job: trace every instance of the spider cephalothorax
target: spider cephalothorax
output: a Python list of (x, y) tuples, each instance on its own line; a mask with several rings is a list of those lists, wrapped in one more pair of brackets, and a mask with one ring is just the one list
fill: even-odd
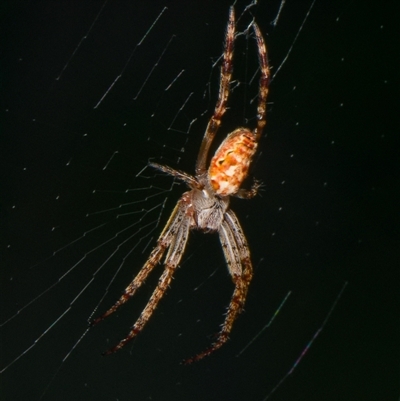
[(164, 269), (157, 286), (144, 309), (126, 337), (105, 354), (110, 354), (120, 349), (141, 331), (171, 282), (172, 276), (179, 264), (185, 249), (190, 230), (195, 229), (205, 232), (218, 232), (224, 254), (235, 288), (224, 322), (215, 342), (206, 350), (187, 360), (186, 363), (200, 360), (222, 346), (227, 340), (234, 322), (244, 305), (248, 289), (252, 276), (252, 267), (248, 245), (244, 233), (236, 216), (229, 206), (230, 196), (249, 199), (256, 195), (259, 185), (256, 181), (250, 191), (240, 187), (247, 176), (249, 167), (266, 122), (266, 104), (270, 74), (265, 43), (257, 24), (252, 24), (258, 47), (260, 68), (261, 72), (257, 113), (257, 124), (253, 131), (246, 128), (238, 128), (228, 135), (216, 152), (207, 170), (207, 159), (210, 147), (219, 128), (226, 109), (232, 72), (232, 61), (235, 36), (235, 21), (233, 8), (231, 7), (226, 35), (224, 54), (221, 70), (219, 96), (213, 115), (208, 124), (198, 155), (194, 176), (172, 168), (150, 162), (151, 166), (184, 181), (191, 189), (184, 193), (178, 202), (147, 261), (116, 303), (105, 313), (92, 323), (95, 324), (107, 317), (128, 300), (144, 282), (150, 272), (161, 260), (166, 250), (168, 250), (164, 260)]

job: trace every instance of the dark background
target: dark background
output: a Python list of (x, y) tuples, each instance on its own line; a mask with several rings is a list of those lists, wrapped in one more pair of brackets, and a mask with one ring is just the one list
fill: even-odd
[[(211, 67), (221, 53), (229, 6), (227, 1), (79, 2), (7, 2), (2, 5), (2, 197), (2, 322), (31, 301), (35, 301), (1, 328), (1, 366), (6, 366), (39, 338), (35, 346), (1, 374), (3, 400), (50, 400), (263, 400), (288, 372), (321, 325), (345, 282), (349, 282), (330, 318), (299, 365), (273, 394), (271, 400), (394, 400), (399, 398), (398, 296), (399, 236), (398, 118), (398, 34), (395, 2), (331, 1), (317, 0), (287, 59), (271, 84), (266, 135), (263, 139), (251, 173), (265, 184), (263, 193), (252, 201), (232, 200), (232, 207), (239, 217), (249, 241), (255, 272), (244, 313), (236, 322), (229, 343), (211, 357), (189, 367), (178, 363), (207, 347), (222, 320), (232, 289), (216, 236), (193, 233), (185, 257), (170, 289), (142, 334), (129, 347), (105, 359), (99, 354), (124, 337), (155, 286), (161, 267), (127, 306), (87, 334), (63, 364), (62, 360), (85, 331), (90, 316), (124, 257), (125, 262), (95, 316), (113, 303), (146, 258), (169, 213), (185, 188), (148, 170), (135, 177), (151, 158), (192, 173), (197, 150), (217, 97), (218, 67)], [(312, 2), (306, 1), (286, 2), (276, 27), (271, 25), (279, 7), (279, 1), (262, 1), (238, 22), (239, 32), (247, 26), (253, 14), (266, 38), (274, 74), (285, 58)], [(242, 83), (233, 91), (218, 141), (237, 126), (254, 124), (254, 105), (249, 103), (258, 90), (251, 78), (258, 66), (254, 39), (242, 36), (237, 40), (234, 78)], [(269, 321), (288, 291), (293, 291), (271, 326), (240, 357), (235, 357)], [(164, 6), (168, 7), (127, 65), (127, 60)], [(122, 76), (97, 108), (97, 103), (118, 75)], [(145, 80), (173, 35), (173, 39), (149, 79)], [(184, 72), (169, 91), (164, 90), (183, 68)], [(65, 310), (65, 315), (48, 333), (42, 334)], [(239, 16), (248, 3), (238, 1), (236, 11)], [(73, 301), (92, 277), (90, 288)], [(190, 93), (194, 93), (181, 113), (178, 112)], [(117, 218), (123, 209), (135, 214)], [(39, 298), (35, 298), (57, 281), (61, 281)], [(119, 152), (103, 171), (114, 150)], [(141, 95), (133, 99), (145, 81)], [(90, 214), (110, 208), (108, 213)], [(167, 189), (163, 195), (154, 187)]]

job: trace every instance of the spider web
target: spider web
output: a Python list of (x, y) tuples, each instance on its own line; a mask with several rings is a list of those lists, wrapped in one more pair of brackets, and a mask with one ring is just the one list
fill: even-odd
[[(216, 145), (228, 132), (242, 124), (253, 128), (257, 90), (257, 50), (253, 38), (244, 32), (254, 16), (266, 38), (274, 76), (269, 97), (267, 135), (263, 138), (251, 173), (266, 184), (262, 195), (250, 201), (231, 201), (248, 238), (255, 271), (244, 314), (236, 322), (229, 343), (209, 359), (186, 368), (178, 363), (207, 346), (220, 325), (232, 290), (217, 236), (193, 233), (176, 279), (142, 334), (127, 349), (105, 359), (99, 354), (124, 337), (147, 301), (162, 269), (158, 268), (137, 295), (116, 314), (88, 332), (88, 320), (109, 308), (145, 261), (184, 186), (145, 167), (149, 159), (192, 173), (198, 148), (217, 96), (220, 56), (230, 3), (160, 2), (81, 2), (77, 5), (48, 2), (10, 7), (4, 26), (4, 98), (2, 111), (5, 129), (4, 219), (6, 227), (3, 243), (1, 359), (4, 399), (183, 399), (275, 400), (283, 399), (393, 399), (398, 393), (393, 323), (394, 271), (398, 241), (394, 196), (398, 178), (395, 157), (393, 103), (396, 76), (387, 55), (394, 52), (390, 10), (375, 9), (360, 1), (318, 1), (236, 3), (239, 36), (236, 45), (231, 99)], [(371, 45), (382, 52), (378, 64), (371, 57)], [(373, 366), (388, 367), (378, 374)]]

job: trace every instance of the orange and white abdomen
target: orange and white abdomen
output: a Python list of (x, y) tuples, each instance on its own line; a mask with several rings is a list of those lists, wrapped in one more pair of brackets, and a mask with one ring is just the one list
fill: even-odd
[(218, 195), (225, 196), (233, 195), (237, 193), (242, 183), (247, 176), (250, 163), (257, 148), (257, 144), (255, 136), (251, 131), (245, 128), (238, 128), (227, 136), (216, 152), (210, 163), (208, 172), (208, 176), (211, 186)]

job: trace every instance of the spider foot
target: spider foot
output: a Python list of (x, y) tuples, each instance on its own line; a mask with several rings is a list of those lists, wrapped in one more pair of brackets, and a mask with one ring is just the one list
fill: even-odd
[(250, 190), (251, 194), (252, 192), (252, 197), (253, 197), (258, 194), (260, 189), (262, 190), (265, 185), (263, 184), (261, 180), (254, 179), (253, 184)]
[(118, 349), (115, 348), (117, 347), (114, 347), (110, 349), (101, 353), (102, 356), (107, 356), (112, 354), (116, 352)]
[(186, 365), (192, 364), (192, 363), (200, 361), (200, 360), (214, 352), (214, 348), (212, 347), (190, 358), (184, 359), (181, 363), (181, 364)]
[(117, 302), (110, 308), (104, 313), (98, 317), (92, 320), (89, 324), (90, 327), (95, 326), (117, 310), (117, 309), (130, 299), (134, 293), (135, 288), (134, 290), (130, 289), (130, 292), (125, 292)]
[(241, 188), (234, 196), (242, 199), (250, 199), (254, 197), (258, 194), (260, 189), (264, 186), (262, 182), (258, 180), (254, 179), (251, 189), (245, 189)]
[(116, 345), (113, 347), (102, 353), (102, 356), (107, 356), (112, 354), (116, 352), (122, 348), (129, 342), (135, 338), (137, 334), (142, 330), (139, 329), (132, 329), (132, 330), (127, 337), (122, 340)]
[(228, 339), (228, 336), (225, 332), (223, 335), (219, 334), (217, 341), (210, 346), (212, 347), (210, 347), (204, 351), (190, 358), (184, 359), (181, 363), (181, 364), (186, 365), (193, 364), (191, 363), (197, 362), (213, 353), (215, 351), (219, 349)]
[(109, 310), (103, 314), (89, 322), (89, 326), (92, 327), (96, 325), (102, 321), (110, 315), (110, 314), (114, 312)]
[(96, 325), (104, 319), (103, 315), (99, 317), (94, 319), (89, 322), (89, 327), (92, 327)]

